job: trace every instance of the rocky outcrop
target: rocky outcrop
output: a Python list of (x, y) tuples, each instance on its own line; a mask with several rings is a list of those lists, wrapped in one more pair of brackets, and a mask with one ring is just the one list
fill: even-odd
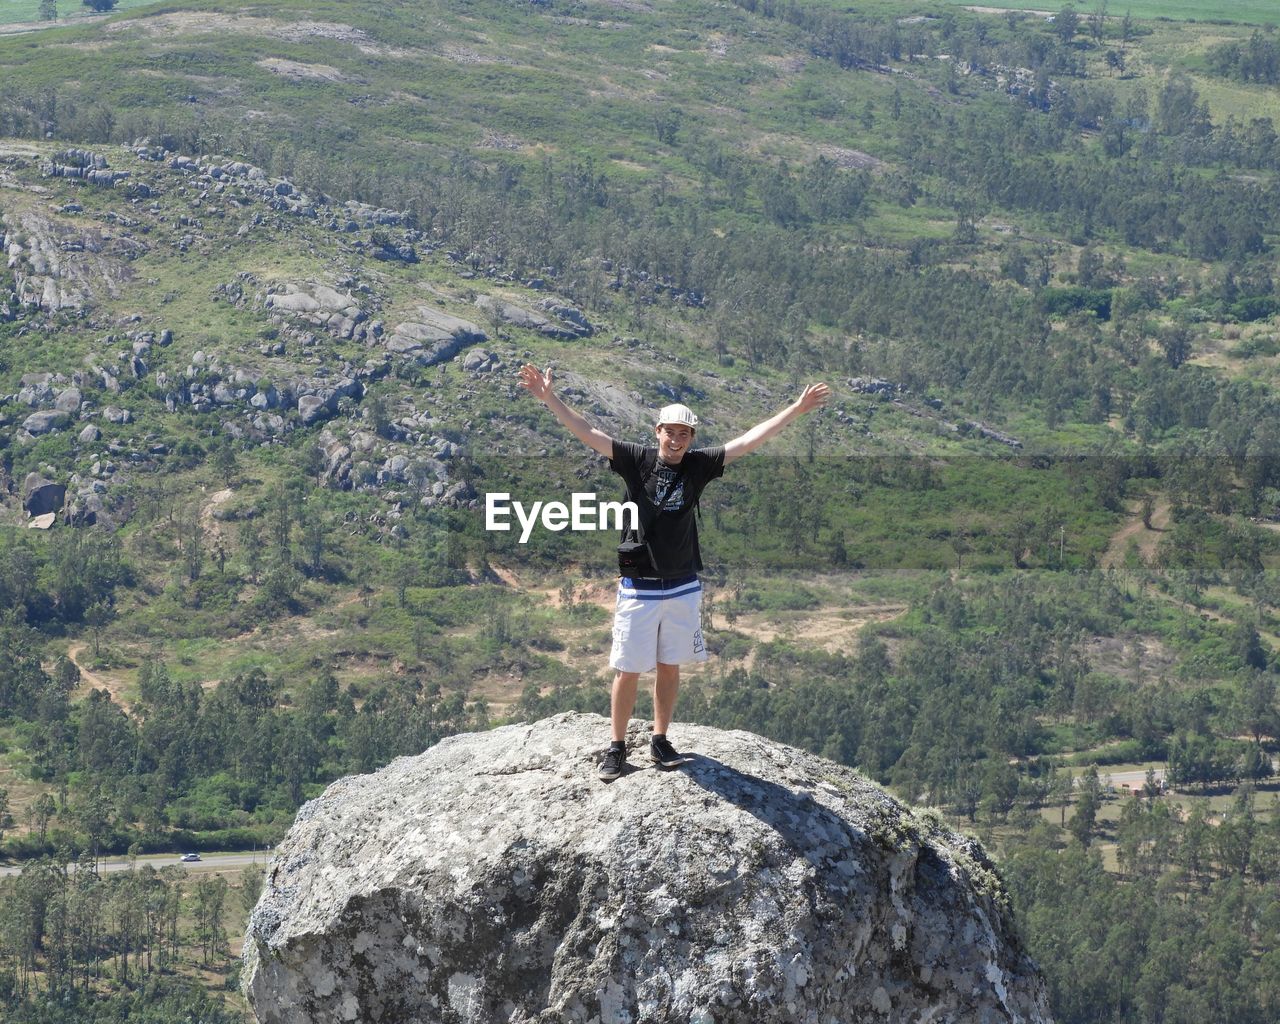
[(106, 158), (102, 154), (78, 149), (69, 149), (54, 156), (53, 160), (44, 170), (50, 177), (79, 178), (94, 184), (109, 186), (129, 176), (127, 172), (119, 172), (110, 170)]
[(66, 489), (65, 485), (52, 482), (35, 473), (31, 473), (24, 479), (23, 490), (23, 508), (32, 516), (39, 516), (56, 512), (62, 508), (65, 498)]
[(475, 305), (480, 308), (495, 321), (534, 331), (555, 339), (568, 340), (589, 336), (593, 333), (593, 329), (582, 312), (574, 307), (548, 299), (542, 300), (541, 307), (557, 318), (556, 323), (542, 314), (503, 300), (493, 295), (481, 295), (475, 299)]
[(336, 337), (349, 339), (353, 337), (357, 325), (367, 319), (367, 315), (352, 297), (326, 285), (313, 283), (305, 285), (286, 283), (281, 290), (268, 295), (265, 300), (265, 307), (270, 310), (295, 316), (306, 322), (325, 329)]
[(119, 298), (135, 275), (130, 263), (147, 252), (146, 244), (126, 233), (105, 230), (101, 225), (84, 225), (68, 222), (36, 206), (21, 205), (5, 210), (0, 219), (5, 225), (7, 266), (14, 274), (15, 292), (20, 306), (53, 312), (86, 308), (105, 298)]
[[(570, 714), (540, 722), (447, 739), (418, 757), (401, 758), (376, 774), (342, 779), (302, 809), (275, 857), (246, 937), (244, 986), (261, 1024), (363, 1022), (490, 1024), (668, 1024), (851, 1024), (855, 1022), (1048, 1023), (1044, 986), (1017, 941), (999, 876), (978, 844), (953, 832), (932, 812), (915, 813), (852, 770), (750, 734), (682, 726), (675, 739), (695, 755), (683, 768), (668, 773), (639, 763), (610, 785), (596, 779), (596, 760), (609, 726), (603, 718)], [(634, 748), (646, 736), (637, 721), (629, 736)]]
[(487, 336), (476, 324), (429, 307), (418, 307), (412, 319), (399, 324), (384, 342), (385, 347), (394, 353), (410, 355), (422, 365), (431, 365), (451, 359), (466, 346), (487, 341)]

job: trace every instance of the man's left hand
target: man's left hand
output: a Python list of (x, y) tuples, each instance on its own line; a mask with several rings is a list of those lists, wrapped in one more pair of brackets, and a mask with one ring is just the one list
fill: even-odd
[(806, 386), (797, 403), (800, 414), (806, 414), (820, 408), (825, 405), (829, 398), (831, 393), (829, 386), (824, 383), (817, 383)]

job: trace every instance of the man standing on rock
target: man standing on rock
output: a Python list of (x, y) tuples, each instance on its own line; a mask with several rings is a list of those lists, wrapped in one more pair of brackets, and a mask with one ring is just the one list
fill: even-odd
[(824, 382), (807, 386), (795, 402), (721, 447), (691, 449), (699, 419), (686, 405), (665, 406), (656, 416), (656, 448), (612, 439), (566, 405), (552, 390), (552, 372), (526, 363), (519, 372), (520, 384), (542, 403), (581, 442), (610, 460), (610, 468), (625, 480), (628, 500), (640, 509), (641, 529), (624, 532), (620, 555), (625, 547), (635, 575), (621, 575), (614, 620), (610, 667), (615, 670), (611, 700), (612, 742), (599, 771), (602, 780), (619, 778), (626, 765), (625, 732), (635, 704), (639, 675), (657, 669), (653, 692), (654, 720), (649, 756), (657, 764), (670, 768), (684, 761), (665, 735), (674, 712), (682, 663), (706, 661), (707, 655), (700, 626), (701, 587), (697, 572), (702, 569), (694, 511), (702, 489), (736, 459), (757, 449), (793, 420), (826, 404), (830, 391)]

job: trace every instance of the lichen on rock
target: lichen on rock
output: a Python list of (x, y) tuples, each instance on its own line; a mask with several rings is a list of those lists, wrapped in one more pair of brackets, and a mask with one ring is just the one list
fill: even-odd
[[(682, 725), (676, 739), (694, 754), (685, 767), (664, 772), (633, 754), (631, 770), (609, 785), (596, 779), (596, 760), (609, 726), (598, 716), (566, 714), (542, 722), (449, 738), (417, 757), (399, 759), (375, 774), (342, 779), (302, 809), (275, 857), (246, 939), (244, 986), (261, 1024), (392, 1022), (399, 1024), (633, 1024), (853, 1024), (857, 1022), (1049, 1022), (1044, 986), (1018, 942), (998, 874), (977, 843), (953, 832), (937, 815), (915, 813), (853, 770), (748, 733)], [(639, 750), (648, 736), (633, 722), (631, 744)]]

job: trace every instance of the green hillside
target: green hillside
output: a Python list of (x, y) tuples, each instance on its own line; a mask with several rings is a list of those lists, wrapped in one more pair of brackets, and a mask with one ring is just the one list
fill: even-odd
[(1280, 1006), (1274, 919), (1280, 848), (1274, 777), (1280, 637), (1280, 299), (1277, 288), (1280, 42), (1247, 3), (1196, 24), (1080, 9), (1079, 23), (926, 4), (611, 2), (248, 5), (171, 2), (0, 36), (0, 797), (0, 852), (20, 875), (0, 879), (0, 1016), (13, 1021), (241, 1019), (234, 954), (257, 874), (188, 877), (143, 866), (69, 888), (59, 866), (80, 857), (269, 847), (324, 785), (465, 730), (608, 704), (613, 534), (486, 532), (486, 493), (527, 501), (619, 493), (617, 479), (515, 384), (520, 364), (552, 365), (562, 397), (612, 436), (644, 441), (655, 408), (679, 400), (699, 411), (699, 443), (725, 443), (823, 379), (834, 399), (708, 488), (701, 507), (710, 664), (688, 675), (677, 716), (762, 733), (848, 763), (975, 831), (998, 856), (1060, 1021), (1273, 1021)]

